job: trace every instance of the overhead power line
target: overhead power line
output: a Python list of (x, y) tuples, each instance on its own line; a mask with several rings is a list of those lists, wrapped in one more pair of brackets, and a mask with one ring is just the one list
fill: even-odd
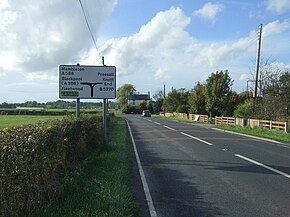
[(89, 19), (88, 20), (89, 14), (88, 16), (88, 17), (87, 17), (83, 4), (81, 0), (79, 0), (80, 5), (85, 19), (86, 24), (92, 39), (95, 47), (100, 57), (102, 56), (97, 46), (96, 41), (93, 34), (90, 26), (88, 21)]

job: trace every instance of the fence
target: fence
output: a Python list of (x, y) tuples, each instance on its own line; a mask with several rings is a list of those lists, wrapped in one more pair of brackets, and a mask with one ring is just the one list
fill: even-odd
[(209, 120), (208, 115), (203, 115), (193, 114), (189, 114), (189, 115), (188, 119), (191, 120), (204, 123), (209, 123)]
[(227, 125), (235, 125), (246, 126), (246, 125), (252, 128), (259, 127), (269, 128), (270, 130), (274, 129), (278, 129), (283, 130), (286, 132), (289, 132), (288, 126), (288, 122), (283, 122), (267, 120), (249, 119), (246, 122), (245, 120), (241, 118), (225, 117), (216, 117), (215, 122), (216, 125), (222, 125), (220, 124)]
[(236, 123), (235, 118), (229, 117), (216, 117), (215, 120), (215, 125), (236, 125)]
[(175, 117), (185, 119), (187, 119), (195, 121), (204, 123), (208, 123), (209, 121), (208, 115), (203, 115), (193, 114), (181, 113), (177, 113), (173, 112), (175, 113), (165, 113), (165, 116), (168, 117)]
[(288, 123), (289, 122), (283, 122), (267, 120), (250, 119), (248, 119), (248, 126), (250, 126), (252, 128), (256, 127), (260, 127), (269, 128), (270, 130), (274, 129), (278, 129), (283, 130), (286, 132), (289, 132)]

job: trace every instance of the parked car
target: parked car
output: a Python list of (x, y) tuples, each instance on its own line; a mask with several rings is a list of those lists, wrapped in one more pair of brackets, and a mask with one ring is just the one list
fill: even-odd
[(143, 110), (142, 112), (142, 116), (145, 117), (151, 117), (151, 114), (149, 110)]

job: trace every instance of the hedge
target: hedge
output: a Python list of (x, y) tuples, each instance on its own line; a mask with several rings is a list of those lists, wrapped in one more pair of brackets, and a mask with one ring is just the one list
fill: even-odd
[(100, 141), (101, 125), (102, 121), (100, 116), (93, 116), (87, 115), (77, 119), (70, 117), (60, 120), (13, 128), (5, 128), (0, 131), (0, 216), (29, 216), (29, 212), (43, 199), (54, 201), (61, 195), (62, 189), (60, 178), (68, 171), (72, 169), (82, 160), (86, 153), (92, 149), (101, 149), (102, 142)]

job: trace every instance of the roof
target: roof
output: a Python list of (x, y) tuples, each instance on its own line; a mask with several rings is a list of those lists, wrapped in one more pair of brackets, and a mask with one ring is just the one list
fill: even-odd
[(140, 94), (138, 95), (132, 95), (128, 96), (128, 100), (150, 100), (150, 96), (147, 94)]

